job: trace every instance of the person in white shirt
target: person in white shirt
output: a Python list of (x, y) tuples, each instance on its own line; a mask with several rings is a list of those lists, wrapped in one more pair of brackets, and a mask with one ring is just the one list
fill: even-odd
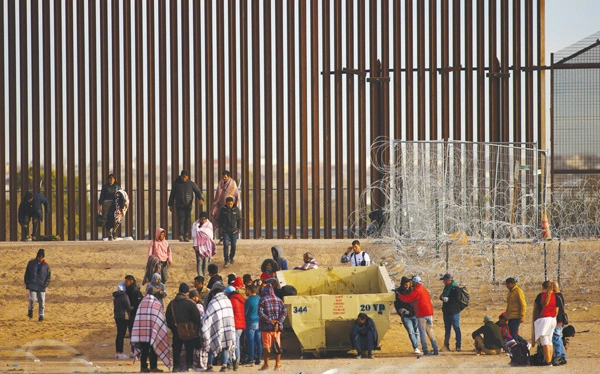
[(371, 260), (368, 254), (362, 251), (360, 246), (360, 242), (358, 240), (354, 240), (351, 247), (348, 247), (344, 254), (342, 255), (341, 259), (341, 263), (345, 263), (350, 262), (351, 266), (368, 266), (371, 264)]

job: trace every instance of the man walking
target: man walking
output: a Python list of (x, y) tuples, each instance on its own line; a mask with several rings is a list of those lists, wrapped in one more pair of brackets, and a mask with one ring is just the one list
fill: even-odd
[(43, 219), (44, 215), (43, 214), (42, 206), (43, 204), (46, 214), (51, 213), (51, 208), (47, 199), (42, 195), (38, 193), (26, 192), (23, 197), (23, 199), (19, 206), (18, 215), (18, 220), (22, 227), (21, 237), (23, 241), (27, 241), (29, 234), (29, 224), (31, 220), (33, 224), (33, 229), (31, 239), (35, 241), (39, 239), (40, 223)]
[(507, 315), (509, 331), (514, 340), (518, 342), (522, 342), (526, 344), (530, 347), (530, 344), (518, 334), (520, 324), (524, 322), (526, 313), (527, 305), (523, 290), (518, 286), (515, 278), (506, 278), (505, 285), (508, 290), (507, 299), (506, 315)]
[(187, 170), (182, 170), (179, 177), (173, 182), (173, 184), (168, 203), (169, 209), (172, 213), (174, 206), (175, 208), (177, 217), (179, 233), (179, 240), (189, 242), (191, 213), (195, 195), (200, 205), (204, 203), (201, 191), (195, 183), (189, 179), (189, 174)]
[(179, 287), (179, 291), (175, 298), (170, 302), (166, 310), (166, 318), (167, 326), (171, 329), (173, 336), (173, 371), (178, 371), (180, 368), (181, 347), (185, 344), (186, 356), (186, 368), (191, 369), (193, 366), (193, 362), (194, 340), (198, 339), (197, 332), (190, 340), (186, 337), (179, 336), (178, 330), (178, 326), (192, 322), (194, 326), (195, 332), (199, 331), (201, 326), (201, 320), (200, 313), (195, 303), (188, 296), (190, 289), (186, 283), (181, 283)]
[[(234, 264), (234, 258), (236, 251), (237, 239), (238, 239), (241, 226), (241, 214), (239, 209), (234, 204), (234, 199), (231, 197), (227, 197), (225, 206), (223, 206), (219, 212), (219, 228), (223, 242), (224, 248), (224, 267), (228, 267), (230, 264)], [(229, 247), (231, 244), (231, 251), (229, 251)]]
[(50, 267), (45, 260), (45, 253), (44, 249), (39, 249), (35, 259), (30, 260), (27, 265), (24, 280), (26, 288), (29, 292), (28, 318), (33, 318), (33, 310), (34, 304), (37, 300), (39, 307), (39, 321), (43, 321), (44, 319), (46, 289), (50, 283), (51, 277)]
[(454, 281), (452, 275), (447, 273), (439, 279), (444, 282), (444, 288), (442, 294), (438, 297), (443, 303), (442, 308), (445, 331), (444, 348), (448, 351), (450, 351), (450, 342), (451, 330), (454, 329), (456, 340), (456, 351), (461, 352), (461, 343), (462, 337), (460, 325), (460, 305), (458, 292), (459, 292), (457, 281)]

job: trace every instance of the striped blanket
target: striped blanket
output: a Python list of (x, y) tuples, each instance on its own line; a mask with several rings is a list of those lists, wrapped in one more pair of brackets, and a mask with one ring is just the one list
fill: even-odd
[(170, 350), (168, 342), (168, 332), (165, 318), (160, 301), (152, 295), (148, 294), (142, 299), (137, 311), (131, 335), (130, 341), (133, 347), (135, 357), (139, 357), (141, 351), (139, 343), (146, 342), (151, 344), (155, 352), (167, 367), (171, 369), (171, 361), (169, 355)]
[(235, 359), (235, 344), (236, 340), (234, 316), (231, 302), (224, 293), (220, 292), (215, 295), (209, 303), (202, 320), (202, 339), (205, 352), (212, 352), (216, 357), (223, 349), (227, 349), (231, 354), (233, 359)]

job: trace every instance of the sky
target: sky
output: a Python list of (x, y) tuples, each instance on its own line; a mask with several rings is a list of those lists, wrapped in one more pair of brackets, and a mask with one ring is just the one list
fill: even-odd
[(550, 65), (550, 53), (554, 53), (594, 33), (600, 31), (600, 1), (596, 0), (546, 0), (546, 64)]

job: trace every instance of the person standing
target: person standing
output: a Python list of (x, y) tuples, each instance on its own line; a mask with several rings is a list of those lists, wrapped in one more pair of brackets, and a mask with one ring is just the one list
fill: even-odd
[(341, 263), (345, 263), (350, 262), (351, 266), (369, 266), (371, 262), (370, 256), (365, 252), (364, 253), (361, 249), (359, 240), (354, 240), (351, 247), (348, 247), (344, 254), (342, 255), (341, 259)]
[(108, 213), (106, 217), (106, 221), (105, 226), (108, 233), (108, 240), (113, 240), (116, 232), (119, 228), (124, 217), (128, 209), (129, 205), (129, 198), (127, 193), (122, 189), (118, 188), (115, 194), (115, 197), (113, 203), (110, 207)]
[(234, 200), (234, 205), (239, 208), (239, 192), (236, 181), (232, 178), (230, 173), (228, 170), (224, 170), (221, 175), (222, 179), (218, 183), (217, 189), (212, 207), (212, 214), (213, 222), (219, 222), (218, 217), (221, 208), (226, 205), (226, 199), (231, 196)]
[(377, 347), (378, 341), (378, 335), (376, 327), (373, 320), (364, 313), (360, 313), (350, 330), (350, 338), (352, 346), (357, 350), (357, 359), (364, 358), (373, 359), (372, 351)]
[[(169, 245), (168, 241), (166, 239), (166, 231), (162, 228), (157, 228), (155, 233), (155, 237), (150, 243), (148, 251), (148, 257), (150, 258), (154, 256), (160, 261), (160, 266), (162, 284), (168, 282), (168, 269), (172, 262), (172, 252)], [(147, 274), (148, 272), (148, 265), (147, 267)]]
[(173, 182), (172, 189), (168, 201), (169, 211), (173, 212), (173, 207), (175, 207), (178, 224), (179, 236), (179, 240), (182, 241), (189, 242), (190, 221), (191, 213), (195, 195), (200, 205), (203, 205), (204, 201), (201, 191), (197, 185), (189, 179), (189, 174), (186, 170), (182, 170), (179, 177)]
[(478, 354), (496, 355), (501, 353), (501, 349), (503, 345), (500, 326), (493, 322), (493, 317), (489, 316), (485, 316), (483, 321), (484, 325), (472, 333), (475, 349)]
[(246, 328), (245, 307), (245, 300), (243, 296), (235, 289), (235, 287), (230, 285), (225, 288), (224, 292), (231, 302), (234, 315), (234, 319), (236, 332), (236, 336), (235, 359), (231, 360), (232, 364), (234, 370), (237, 370), (241, 359), (241, 351), (240, 340), (242, 333)]
[(24, 282), (29, 293), (28, 317), (33, 319), (33, 311), (34, 303), (38, 301), (39, 308), (38, 312), (39, 316), (38, 321), (44, 321), (46, 288), (48, 287), (51, 279), (51, 271), (49, 266), (45, 259), (45, 249), (39, 249), (35, 259), (30, 260), (27, 265), (24, 278)]
[(541, 344), (545, 361), (542, 366), (552, 366), (553, 347), (552, 338), (556, 325), (556, 318), (559, 307), (558, 309), (556, 302), (556, 298), (553, 292), (552, 282), (548, 281), (542, 282), (541, 291), (537, 296), (535, 300), (535, 304), (533, 314), (535, 338), (535, 342)]
[(276, 355), (275, 370), (281, 369), (281, 342), (280, 338), (284, 321), (287, 316), (287, 310), (282, 300), (276, 297), (272, 285), (267, 283), (262, 286), (261, 293), (261, 298), (258, 305), (259, 327), (262, 336), (263, 350), (263, 355), (264, 363), (259, 370), (264, 371), (269, 369), (269, 365), (270, 355), (273, 347)]
[(193, 247), (196, 259), (196, 270), (198, 276), (204, 276), (207, 270), (208, 263), (210, 262), (212, 257), (216, 254), (216, 245), (213, 240), (214, 233), (212, 223), (208, 220), (208, 216), (207, 212), (201, 212), (199, 215), (199, 219), (192, 224), (192, 233)]
[(456, 351), (461, 352), (461, 345), (462, 337), (460, 325), (460, 311), (461, 313), (458, 291), (459, 293), (458, 285), (449, 272), (439, 279), (443, 281), (444, 287), (443, 291), (439, 298), (443, 303), (442, 306), (443, 317), (445, 330), (444, 347), (447, 351), (451, 351), (449, 346), (452, 328), (454, 329), (456, 341)]
[[(398, 314), (400, 315), (402, 323), (407, 332), (415, 354), (422, 354), (418, 347), (419, 340), (418, 329), (418, 324), (413, 305), (411, 303), (403, 302), (397, 296), (395, 303), (395, 308)], [(401, 284), (397, 291), (397, 295), (407, 295), (412, 292), (412, 283), (410, 278), (403, 276), (401, 279)]]
[(169, 304), (166, 310), (166, 318), (167, 326), (171, 329), (173, 337), (173, 371), (179, 371), (182, 346), (185, 346), (186, 356), (186, 368), (190, 369), (193, 368), (193, 362), (194, 340), (198, 339), (197, 334), (191, 339), (184, 340), (179, 336), (177, 326), (185, 323), (192, 322), (195, 328), (195, 331), (199, 331), (201, 326), (201, 318), (199, 310), (194, 301), (189, 298), (188, 294), (190, 290), (189, 286), (185, 283), (181, 283), (179, 287), (179, 292)]
[[(140, 304), (135, 319), (130, 342), (133, 348), (135, 357), (140, 356), (140, 363), (141, 367), (140, 372), (163, 372), (157, 366), (158, 356), (168, 369), (171, 367), (171, 361), (169, 356), (170, 350), (168, 342), (168, 332), (162, 305), (160, 301), (151, 294), (146, 294)], [(150, 367), (148, 367), (148, 359), (150, 362)]]
[(98, 213), (102, 215), (105, 221), (103, 228), (105, 232), (103, 234), (104, 237), (108, 238), (108, 240), (112, 240), (112, 235), (108, 229), (107, 226), (108, 217), (110, 208), (114, 206), (116, 191), (120, 188), (116, 181), (115, 175), (111, 173), (107, 178), (107, 183), (103, 185), (100, 194), (98, 201)]
[(523, 290), (518, 286), (515, 278), (510, 277), (506, 279), (504, 284), (508, 290), (507, 297), (507, 301), (506, 314), (508, 321), (509, 332), (515, 341), (525, 343), (530, 347), (531, 345), (523, 338), (518, 333), (520, 324), (524, 322), (527, 306), (525, 296)]
[(258, 305), (260, 298), (257, 294), (257, 287), (253, 284), (246, 285), (246, 294), (249, 298), (245, 301), (244, 310), (246, 321), (246, 328), (244, 332), (246, 343), (248, 362), (250, 364), (260, 365), (262, 354), (262, 346), (261, 335), (259, 327)]
[(43, 205), (46, 214), (51, 213), (51, 208), (47, 199), (42, 195), (38, 193), (26, 192), (23, 197), (23, 199), (19, 206), (18, 213), (18, 221), (22, 228), (21, 235), (22, 241), (27, 241), (29, 236), (29, 224), (31, 220), (33, 224), (33, 229), (31, 239), (35, 241), (39, 239), (40, 223), (43, 219), (44, 216), (42, 206)]
[(553, 365), (563, 365), (567, 363), (566, 357), (566, 353), (563, 341), (563, 327), (568, 322), (566, 319), (566, 314), (564, 310), (565, 306), (564, 296), (562, 294), (558, 282), (552, 282), (553, 292), (555, 296), (558, 309), (558, 313), (556, 317), (556, 326), (553, 333), (552, 340), (553, 348), (554, 352), (553, 357)]
[(126, 293), (129, 299), (130, 304), (132, 309), (131, 310), (130, 317), (128, 323), (128, 328), (130, 335), (132, 331), (136, 313), (140, 303), (143, 298), (143, 295), (140, 290), (140, 287), (137, 285), (135, 277), (132, 275), (126, 275), (124, 281), (126, 288)]
[(120, 282), (117, 287), (117, 291), (113, 292), (113, 307), (114, 317), (117, 329), (117, 333), (115, 342), (116, 350), (115, 359), (129, 359), (129, 355), (123, 352), (124, 340), (128, 326), (132, 308), (126, 292), (126, 286), (125, 282)]
[[(231, 197), (227, 197), (225, 206), (222, 207), (219, 212), (219, 228), (223, 242), (224, 248), (224, 267), (228, 267), (229, 264), (234, 264), (234, 257), (236, 253), (237, 239), (238, 239), (241, 226), (241, 214), (239, 209), (234, 204), (234, 199)], [(229, 247), (231, 244), (231, 251), (229, 251)]]
[(202, 343), (204, 348), (208, 355), (207, 371), (212, 371), (212, 367), (214, 358), (223, 352), (222, 366), (221, 371), (228, 371), (227, 363), (230, 357), (235, 351), (235, 345), (236, 339), (234, 314), (231, 302), (223, 292), (225, 288), (222, 282), (217, 282), (213, 286), (209, 295), (205, 301), (209, 301), (208, 302), (202, 322)]
[(417, 319), (420, 338), (424, 355), (430, 355), (426, 338), (429, 337), (433, 350), (432, 355), (437, 355), (439, 354), (437, 342), (433, 329), (433, 305), (432, 305), (430, 292), (422, 285), (422, 281), (420, 277), (414, 276), (412, 280), (413, 291), (406, 295), (399, 294), (398, 297), (401, 301), (411, 303), (414, 307)]

